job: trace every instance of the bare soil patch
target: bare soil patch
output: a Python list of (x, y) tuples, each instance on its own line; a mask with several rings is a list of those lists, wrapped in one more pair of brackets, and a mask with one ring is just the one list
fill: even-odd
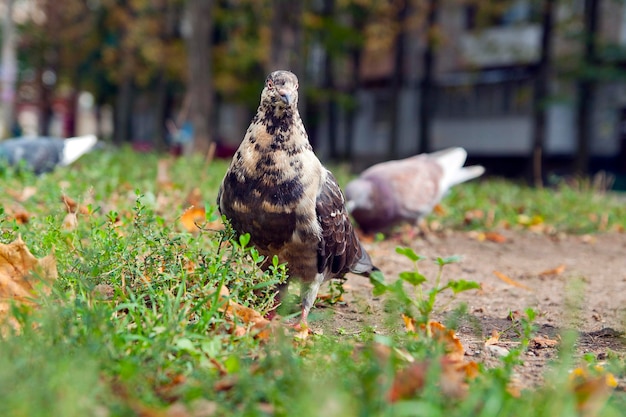
[[(437, 305), (442, 309), (432, 318), (442, 320), (460, 302), (467, 302), (469, 318), (463, 321), (457, 332), (470, 359), (488, 364), (497, 362), (497, 355), (483, 344), (494, 330), (500, 332), (512, 326), (510, 314), (521, 314), (529, 307), (539, 313), (536, 322), (540, 334), (549, 339), (558, 340), (562, 329), (576, 329), (579, 333), (577, 354), (591, 353), (602, 360), (610, 351), (626, 354), (626, 339), (623, 333), (626, 325), (626, 234), (618, 233), (578, 236), (565, 235), (551, 236), (529, 232), (502, 231), (500, 236), (507, 239), (503, 242), (484, 240), (474, 232), (452, 232), (428, 235), (426, 239), (418, 238), (406, 243), (406, 236), (367, 245), (370, 253), (389, 281), (395, 280), (400, 272), (412, 269), (412, 262), (395, 252), (396, 246), (410, 246), (419, 254), (428, 258), (419, 264), (421, 272), (434, 281), (437, 270), (434, 258), (462, 254), (462, 262), (445, 266), (443, 279), (464, 279), (476, 281), (482, 285), (482, 290), (463, 293), (448, 307), (448, 298), (442, 294)], [(314, 311), (320, 319), (312, 324), (327, 333), (356, 334), (366, 326), (373, 326), (382, 333), (395, 331), (386, 324), (383, 299), (372, 296), (372, 286), (367, 280), (357, 276), (349, 276), (346, 285), (346, 303)], [(546, 364), (557, 355), (557, 347), (531, 346), (523, 358), (525, 364), (518, 369), (521, 386), (531, 386), (541, 382)], [(503, 334), (499, 344), (504, 347), (517, 343), (514, 331)], [(495, 271), (513, 280), (513, 284), (496, 277)]]

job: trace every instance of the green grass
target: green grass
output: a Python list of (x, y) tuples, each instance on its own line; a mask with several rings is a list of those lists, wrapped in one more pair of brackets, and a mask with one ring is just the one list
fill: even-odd
[[(113, 153), (96, 152), (81, 159), (74, 167), (40, 177), (7, 169), (0, 170), (0, 243), (8, 243), (20, 235), (37, 258), (54, 251), (60, 275), (51, 295), (41, 300), (39, 308), (15, 308), (13, 313), (22, 326), (19, 334), (6, 329), (0, 340), (0, 416), (162, 416), (172, 404), (201, 409), (194, 415), (361, 416), (379, 415), (392, 416), (558, 416), (578, 415), (567, 372), (578, 364), (572, 361), (573, 340), (565, 340), (544, 386), (513, 396), (507, 389), (525, 342), (533, 333), (532, 319), (520, 324), (521, 346), (494, 368), (481, 368), (463, 398), (443, 394), (436, 358), (442, 354), (442, 346), (429, 338), (383, 329), (385, 336), (365, 328), (357, 335), (315, 335), (305, 342), (294, 342), (293, 336), (278, 334), (265, 343), (249, 335), (235, 336), (218, 307), (216, 289), (227, 285), (234, 300), (263, 312), (270, 308), (273, 284), (285, 278), (281, 266), (263, 275), (258, 254), (228, 233), (206, 230), (193, 236), (179, 225), (189, 191), (197, 187), (207, 208), (214, 204), (216, 191), (227, 165), (221, 160), (206, 166), (201, 159), (176, 160), (170, 169), (170, 185), (156, 183), (157, 156), (122, 151)], [(535, 190), (501, 180), (486, 180), (455, 188), (442, 204), (446, 214), (431, 217), (447, 227), (463, 229), (528, 228), (520, 214), (562, 232), (588, 233), (597, 231), (601, 221), (593, 218), (607, 212), (607, 229), (626, 225), (626, 212), (617, 198), (562, 186), (554, 190)], [(390, 404), (387, 397), (394, 374), (408, 365), (408, 357), (432, 363), (423, 389), (405, 400)], [(391, 322), (402, 323), (398, 310), (422, 320), (428, 317), (438, 292), (429, 292), (424, 300), (412, 300), (400, 285), (379, 286), (377, 292), (392, 292), (402, 301), (389, 311)], [(60, 198), (63, 193), (88, 207), (89, 214), (79, 214), (76, 229), (63, 228), (66, 209)], [(626, 395), (619, 391), (611, 396), (599, 415), (619, 416), (626, 405)], [(604, 366), (618, 378), (626, 377), (625, 359), (616, 353)], [(419, 288), (423, 278), (415, 269), (399, 277)], [(470, 210), (493, 211), (492, 219), (465, 220)], [(15, 198), (27, 187), (36, 187), (36, 193), (22, 202)], [(104, 297), (95, 289), (104, 284), (112, 291), (112, 298)], [(15, 219), (18, 212), (28, 213), (30, 221), (22, 224)], [(380, 359), (380, 346), (390, 347), (390, 357)]]

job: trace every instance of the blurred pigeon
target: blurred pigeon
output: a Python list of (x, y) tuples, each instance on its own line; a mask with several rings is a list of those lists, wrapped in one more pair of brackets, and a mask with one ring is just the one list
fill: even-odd
[(484, 167), (477, 165), (463, 168), (468, 153), (462, 148), (456, 147), (428, 154), (422, 154), (404, 159), (380, 163), (367, 169), (356, 179), (348, 183), (345, 190), (348, 210), (364, 232), (369, 233), (388, 230), (394, 226), (404, 222), (416, 222), (431, 212), (435, 206), (452, 186), (478, 177), (484, 173)]
[(92, 149), (97, 144), (97, 138), (93, 135), (87, 135), (85, 136), (76, 137), (65, 139), (50, 137), (29, 137), (13, 138), (0, 141), (0, 160), (4, 160), (10, 165), (23, 165), (37, 174), (51, 171), (58, 166), (67, 166)]
[[(287, 262), (290, 277), (301, 281), (302, 312), (301, 324), (306, 325), (309, 312), (316, 298), (320, 285), (326, 280), (343, 277), (348, 271), (367, 276), (376, 268), (355, 234), (344, 205), (344, 197), (333, 175), (324, 168), (313, 152), (297, 108), (298, 96), (298, 79), (289, 71), (275, 71), (268, 76), (261, 94), (261, 102), (240, 146), (236, 152), (219, 190), (217, 201), (220, 212), (226, 216), (239, 234), (250, 233), (251, 242), (269, 262), (275, 254), (283, 262)], [(284, 284), (280, 289), (279, 298), (284, 297), (288, 284)]]

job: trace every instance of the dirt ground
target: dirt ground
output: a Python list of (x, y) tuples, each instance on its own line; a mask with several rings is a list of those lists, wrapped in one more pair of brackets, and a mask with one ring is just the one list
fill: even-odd
[[(457, 332), (469, 359), (489, 364), (496, 363), (498, 355), (517, 343), (514, 332), (506, 332), (494, 348), (484, 344), (494, 330), (501, 332), (511, 326), (510, 312), (523, 313), (529, 306), (538, 313), (535, 323), (539, 328), (539, 334), (549, 339), (558, 341), (561, 329), (577, 329), (580, 336), (576, 346), (578, 354), (591, 353), (601, 360), (611, 351), (626, 354), (626, 339), (623, 334), (626, 324), (626, 233), (620, 233), (582, 236), (550, 236), (529, 232), (503, 231), (496, 236), (501, 242), (485, 240), (477, 232), (450, 232), (443, 234), (429, 234), (426, 239), (419, 237), (410, 242), (398, 237), (366, 245), (375, 263), (384, 273), (388, 281), (395, 280), (399, 272), (412, 269), (412, 262), (395, 252), (396, 246), (411, 246), (417, 254), (428, 257), (419, 264), (421, 272), (434, 282), (437, 270), (434, 258), (461, 254), (461, 262), (444, 267), (443, 281), (450, 279), (474, 280), (482, 285), (481, 290), (462, 293), (447, 307), (450, 296), (441, 294), (436, 306), (440, 308), (434, 319), (445, 320), (445, 314), (462, 302), (468, 303), (469, 319), (463, 320)], [(317, 310), (320, 318), (317, 325), (325, 331), (349, 335), (358, 333), (366, 326), (373, 326), (381, 333), (389, 332), (382, 298), (373, 298), (369, 281), (361, 277), (350, 275), (345, 285), (345, 303)], [(525, 363), (516, 370), (521, 386), (531, 386), (541, 382), (546, 363), (557, 355), (557, 347), (531, 346), (522, 359)], [(503, 281), (493, 271), (505, 276)]]

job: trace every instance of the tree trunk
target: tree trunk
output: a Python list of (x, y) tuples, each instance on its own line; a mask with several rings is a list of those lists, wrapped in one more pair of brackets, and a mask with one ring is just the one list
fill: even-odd
[(390, 139), (388, 153), (388, 159), (396, 159), (399, 155), (399, 147), (401, 130), (400, 129), (401, 119), (400, 114), (402, 94), (402, 89), (404, 85), (405, 57), (406, 53), (407, 24), (406, 26), (409, 6), (409, 0), (402, 0), (399, 5), (396, 16), (396, 21), (399, 27), (396, 39), (394, 65), (391, 83), (390, 100), (391, 111), (390, 112), (391, 120)]
[(579, 175), (583, 175), (588, 174), (590, 153), (590, 147), (589, 145), (593, 135), (592, 129), (595, 106), (596, 84), (592, 77), (588, 75), (591, 67), (597, 63), (596, 50), (596, 41), (599, 14), (598, 12), (600, 0), (585, 0), (584, 15), (584, 49), (583, 64), (585, 71), (578, 84), (578, 106), (577, 110), (578, 132), (577, 150), (574, 162), (574, 172)]
[(211, 53), (212, 41), (211, 37), (213, 24), (212, 18), (213, 6), (213, 0), (189, 0), (187, 12), (190, 23), (191, 31), (187, 39), (187, 52), (189, 73), (187, 91), (190, 100), (189, 117), (193, 127), (193, 142), (192, 151), (206, 155), (209, 151), (212, 140), (211, 130), (212, 108), (214, 92), (212, 76)]
[(540, 49), (540, 57), (537, 65), (533, 99), (533, 147), (531, 159), (532, 161), (532, 174), (533, 182), (536, 187), (543, 187), (543, 158), (546, 133), (547, 107), (547, 101), (549, 93), (549, 84), (551, 69), (551, 61), (553, 18), (553, 13), (555, 0), (544, 0), (542, 22), (542, 33)]
[(427, 9), (426, 31), (427, 35), (425, 48), (422, 58), (423, 64), (422, 79), (420, 84), (419, 101), (419, 126), (418, 130), (419, 134), (418, 144), (419, 152), (429, 152), (431, 147), (431, 128), (435, 96), (433, 93), (433, 75), (435, 60), (435, 45), (434, 32), (437, 21), (437, 14), (439, 5), (437, 0), (428, 0)]
[[(351, 46), (349, 53), (349, 58), (352, 75), (349, 82), (348, 92), (353, 102), (348, 108), (346, 112), (346, 140), (345, 159), (351, 161), (354, 154), (354, 139), (356, 128), (356, 122), (357, 108), (358, 104), (356, 95), (361, 85), (360, 73), (362, 53), (362, 44), (355, 44)], [(368, 10), (359, 4), (353, 3), (350, 10), (352, 19), (352, 30), (357, 33), (362, 33), (366, 24), (368, 16)]]
[(14, 121), (15, 97), (15, 88), (17, 72), (16, 37), (15, 26), (13, 20), (13, 11), (14, 0), (5, 0), (6, 11), (2, 24), (2, 51), (0, 71), (0, 102), (2, 109), (2, 121), (3, 131), (0, 131), (0, 139), (11, 136)]
[[(325, 51), (324, 72), (324, 83), (323, 87), (326, 94), (326, 118), (328, 131), (329, 151), (329, 156), (331, 160), (335, 160), (339, 159), (339, 154), (337, 140), (337, 130), (338, 126), (337, 111), (337, 105), (335, 97), (334, 60), (334, 58), (328, 47)], [(335, 0), (324, 0), (322, 15), (325, 20), (331, 19), (335, 11)]]
[(294, 73), (299, 77), (303, 77), (302, 40), (302, 19), (304, 2), (291, 0), (272, 0), (273, 11), (272, 22), (270, 60), (268, 72), (280, 69), (288, 70)]
[(114, 115), (114, 122), (113, 143), (119, 146), (126, 142), (130, 141), (131, 129), (131, 119), (133, 102), (134, 90), (132, 75), (131, 73), (124, 75), (124, 78), (120, 84), (119, 89), (115, 98)]

